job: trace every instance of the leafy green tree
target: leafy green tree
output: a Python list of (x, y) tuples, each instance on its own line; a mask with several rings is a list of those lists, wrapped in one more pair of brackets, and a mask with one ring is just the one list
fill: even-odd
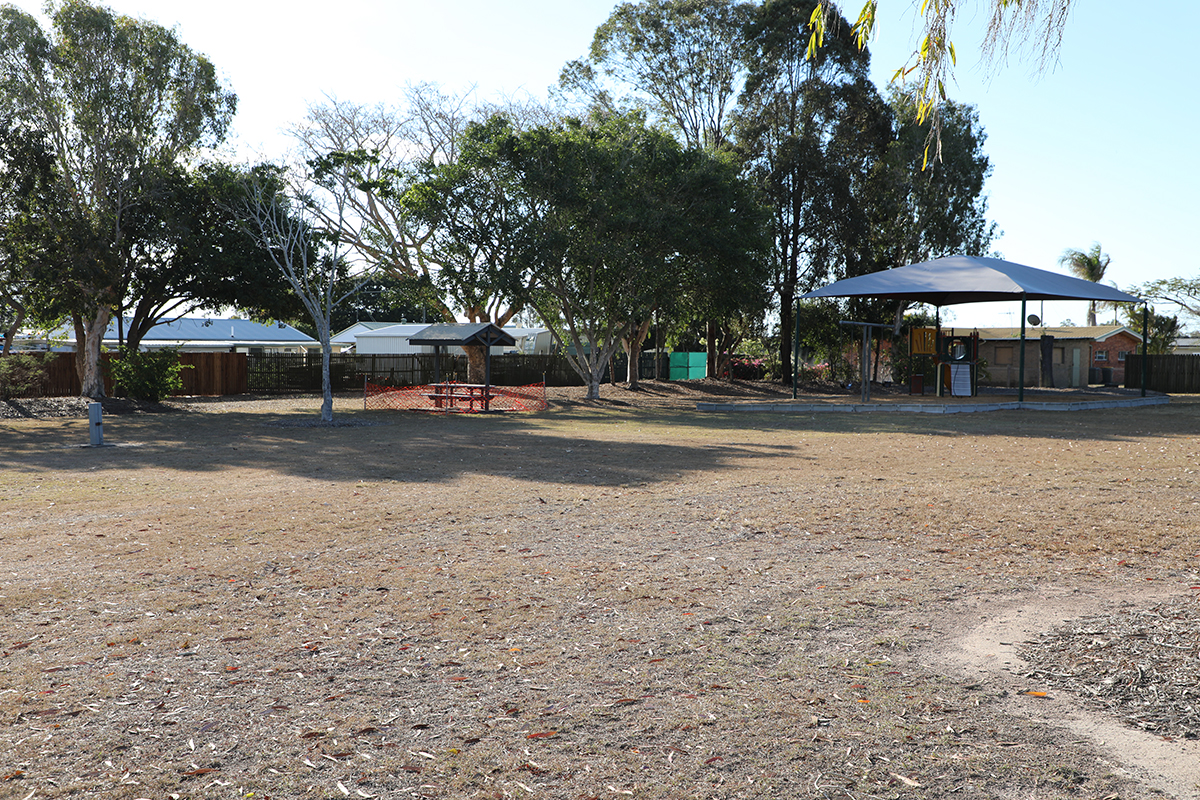
[[(694, 147), (684, 152), (678, 175), (677, 201), (685, 211), (679, 218), (675, 252), (669, 255), (669, 268), (660, 273), (663, 280), (654, 305), (675, 321), (703, 327), (703, 337), (708, 349), (708, 373), (713, 376), (728, 374), (728, 361), (746, 337), (762, 331), (771, 295), (771, 240), (770, 215), (755, 187), (742, 177), (733, 159)], [(631, 364), (636, 364), (639, 353), (636, 347), (644, 338), (644, 332), (631, 338), (635, 347), (627, 347)]]
[[(730, 115), (742, 81), (743, 28), (751, 16), (753, 5), (735, 0), (646, 0), (636, 3), (621, 3), (595, 33), (588, 58), (569, 63), (562, 72), (560, 86), (587, 97), (597, 110), (611, 112), (630, 105), (649, 110), (679, 133), (686, 146), (720, 150), (728, 143)], [(611, 92), (633, 91), (628, 99)], [(610, 90), (601, 75), (617, 85)]]
[[(431, 281), (471, 321), (489, 321), (502, 326), (522, 310), (533, 287), (535, 251), (543, 229), (546, 202), (534, 197), (523, 183), (520, 174), (502, 152), (517, 134), (510, 118), (498, 114), (482, 123), (470, 123), (457, 144), (457, 159), (439, 164), (428, 164), (421, 170), (423, 179), (411, 187), (402, 198), (403, 207), (429, 231), (423, 250), (439, 267)], [(485, 355), (482, 347), (467, 348), (471, 378), (482, 382)]]
[(127, 215), (147, 199), (140, 193), (148, 174), (166, 168), (223, 139), (235, 109), (236, 97), (222, 86), (211, 63), (179, 41), (174, 32), (150, 22), (123, 17), (82, 0), (62, 0), (49, 6), (53, 35), (44, 32), (35, 18), (12, 6), (0, 7), (0, 102), (16, 121), (44, 134), (58, 158), (59, 196), (72, 223), (59, 226), (59, 265), (51, 283), (60, 305), (72, 314), (77, 336), (77, 364), (85, 396), (100, 397), (104, 392), (99, 356), (102, 339), (114, 310), (122, 304)]
[(871, 251), (869, 221), (863, 191), (873, 165), (881, 159), (892, 136), (889, 110), (869, 79), (868, 55), (856, 46), (846, 24), (810, 59), (802, 35), (817, 6), (816, 0), (766, 0), (748, 28), (747, 80), (737, 116), (739, 149), (749, 175), (760, 186), (771, 212), (773, 289), (780, 316), (779, 358), (786, 380), (790, 380), (794, 297), (834, 277), (846, 277), (872, 271), (879, 267)]
[[(268, 164), (246, 169), (212, 161), (192, 169), (178, 167), (153, 175), (141, 194), (147, 201), (132, 209), (126, 220), (123, 303), (117, 314), (123, 346), (136, 350), (144, 334), (165, 319), (176, 318), (201, 307), (236, 307), (260, 319), (293, 319), (305, 311), (267, 252), (249, 232), (241, 211), (247, 179), (262, 180), (265, 191), (281, 191), (277, 169)], [(125, 327), (125, 311), (130, 315)]]
[[(997, 226), (987, 219), (987, 200), (983, 186), (992, 169), (983, 147), (986, 138), (975, 108), (947, 100), (942, 109), (942, 158), (934, 164), (924, 164), (924, 150), (932, 123), (919, 121), (918, 100), (910, 93), (893, 90), (889, 99), (895, 131), (883, 157), (873, 166), (865, 191), (877, 264), (881, 267), (897, 267), (957, 254), (985, 256), (997, 232)], [(895, 309), (896, 331), (909, 304), (901, 303)]]
[[(1148, 306), (1148, 317), (1146, 321), (1148, 326), (1147, 347), (1150, 354), (1162, 355), (1172, 352), (1176, 338), (1185, 335), (1183, 325), (1176, 314), (1169, 316), (1160, 313)], [(1141, 304), (1125, 303), (1118, 306), (1124, 317), (1124, 325), (1141, 334), (1143, 330), (1143, 308)]]
[[(1086, 252), (1073, 249), (1066, 250), (1059, 260), (1060, 264), (1067, 267), (1076, 276), (1085, 280), (1098, 283), (1102, 281), (1111, 260), (1107, 254), (1102, 254), (1100, 243), (1094, 243), (1091, 249)], [(1095, 326), (1097, 322), (1096, 312), (1097, 308), (1097, 301), (1093, 300), (1089, 303), (1087, 326)]]
[(721, 251), (726, 259), (739, 237), (740, 211), (753, 216), (752, 208), (725, 207), (718, 214), (714, 210), (732, 195), (715, 190), (714, 180), (733, 174), (712, 169), (711, 155), (699, 150), (686, 150), (666, 132), (646, 126), (640, 115), (618, 115), (511, 132), (495, 142), (495, 153), (517, 180), (533, 228), (511, 240), (515, 262), (532, 272), (526, 299), (566, 348), (573, 367), (589, 386), (589, 398), (598, 398), (600, 378), (614, 351), (663, 296), (668, 286), (687, 286), (706, 251)]
[[(746, 26), (754, 15), (754, 4), (732, 0), (647, 0), (619, 5), (596, 31), (588, 57), (566, 65), (559, 86), (587, 98), (596, 111), (612, 114), (621, 109), (640, 109), (675, 133), (687, 147), (719, 153), (731, 148), (731, 115), (745, 78)], [(665, 313), (678, 324), (701, 325), (708, 352), (708, 372), (712, 375), (725, 374), (718, 361), (732, 350), (746, 332), (758, 326), (762, 303), (748, 302), (744, 308), (714, 307), (703, 294), (691, 294), (683, 284), (668, 289), (675, 308), (659, 306), (656, 313)], [(627, 351), (642, 341), (653, 317), (648, 311), (639, 316), (625, 340)], [(751, 274), (758, 262), (746, 262), (747, 274), (741, 276), (749, 298), (762, 286)], [(695, 310), (710, 308), (716, 316), (703, 320), (694, 317)], [(729, 293), (714, 292), (706, 297), (733, 301)], [(679, 298), (690, 297), (690, 304), (680, 305)], [(631, 382), (636, 386), (636, 373), (631, 371)]]
[(29, 317), (37, 313), (37, 292), (34, 280), (36, 265), (52, 246), (52, 220), (57, 203), (53, 194), (54, 180), (54, 156), (41, 135), (9, 122), (0, 122), (0, 332), (3, 336), (3, 355), (9, 355), (15, 335)]

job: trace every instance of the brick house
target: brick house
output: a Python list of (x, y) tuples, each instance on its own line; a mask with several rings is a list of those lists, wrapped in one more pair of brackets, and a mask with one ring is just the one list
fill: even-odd
[[(1142, 336), (1128, 327), (1119, 325), (1098, 326), (1026, 328), (1025, 386), (1053, 385), (1058, 388), (1081, 387), (1091, 384), (1123, 384), (1125, 379), (1125, 357), (1141, 346)], [(987, 378), (981, 376), (980, 382), (1003, 386), (1017, 386), (1020, 358), (1020, 328), (979, 328), (980, 358), (987, 363)], [(1052, 370), (1053, 384), (1043, 378), (1046, 357)], [(1051, 337), (1043, 344), (1042, 337)]]

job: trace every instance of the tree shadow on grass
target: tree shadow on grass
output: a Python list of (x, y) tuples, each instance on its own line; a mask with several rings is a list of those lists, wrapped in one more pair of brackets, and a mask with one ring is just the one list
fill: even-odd
[(380, 424), (345, 427), (296, 427), (285, 424), (298, 415), (222, 413), (189, 414), (160, 418), (106, 418), (105, 448), (87, 448), (87, 420), (59, 420), (0, 425), (0, 451), (5, 453), (6, 466), (17, 471), (162, 469), (213, 473), (232, 468), (266, 469), (303, 478), (339, 481), (449, 482), (471, 475), (505, 477), (520, 481), (605, 486), (616, 486), (678, 479), (685, 474), (764, 457), (792, 456), (804, 459), (790, 443), (707, 441), (665, 441), (661, 431), (644, 438), (634, 430), (612, 437), (610, 428), (592, 422), (581, 429), (575, 420), (540, 416), (471, 416), (416, 414), (409, 412), (342, 414)]
[(1185, 402), (1169, 406), (1072, 412), (1010, 411), (959, 415), (814, 413), (701, 413), (689, 410), (575, 406), (538, 414), (452, 415), (405, 412), (341, 412), (338, 416), (375, 424), (352, 427), (284, 427), (286, 423), (315, 418), (312, 414), (210, 413), (106, 417), (105, 439), (112, 447), (89, 449), (86, 419), (0, 422), (0, 464), (17, 471), (159, 468), (214, 473), (230, 468), (269, 469), (286, 475), (335, 481), (451, 482), (466, 476), (496, 476), (527, 482), (611, 486), (678, 480), (689, 474), (768, 459), (792, 459), (797, 467), (820, 457), (802, 442), (808, 436), (911, 435), (940, 439), (970, 436), (1123, 442), (1146, 436), (1173, 437), (1193, 435), (1198, 402)]

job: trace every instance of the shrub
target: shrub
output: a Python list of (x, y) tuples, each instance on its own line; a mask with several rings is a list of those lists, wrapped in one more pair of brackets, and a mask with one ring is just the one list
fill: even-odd
[(729, 370), (733, 379), (740, 380), (749, 380), (760, 381), (764, 379), (766, 372), (763, 360), (740, 354), (730, 357), (729, 364)]
[(48, 370), (45, 355), (30, 353), (18, 353), (0, 357), (0, 399), (5, 400), (37, 394), (44, 390)]
[(183, 385), (181, 375), (182, 370), (192, 366), (179, 364), (177, 347), (165, 349), (142, 351), (123, 350), (118, 357), (109, 361), (109, 370), (113, 379), (115, 393), (125, 393), (134, 398), (157, 403), (182, 389)]

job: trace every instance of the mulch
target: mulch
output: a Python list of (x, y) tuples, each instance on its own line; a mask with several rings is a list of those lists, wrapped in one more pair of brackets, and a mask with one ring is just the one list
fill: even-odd
[(1019, 655), (1034, 667), (1026, 675), (1051, 686), (1072, 692), (1092, 706), (1116, 714), (1127, 725), (1167, 737), (1200, 739), (1200, 597), (1181, 597), (1144, 609), (1131, 607), (1114, 614), (1081, 618), (1046, 634), (1022, 648)]

